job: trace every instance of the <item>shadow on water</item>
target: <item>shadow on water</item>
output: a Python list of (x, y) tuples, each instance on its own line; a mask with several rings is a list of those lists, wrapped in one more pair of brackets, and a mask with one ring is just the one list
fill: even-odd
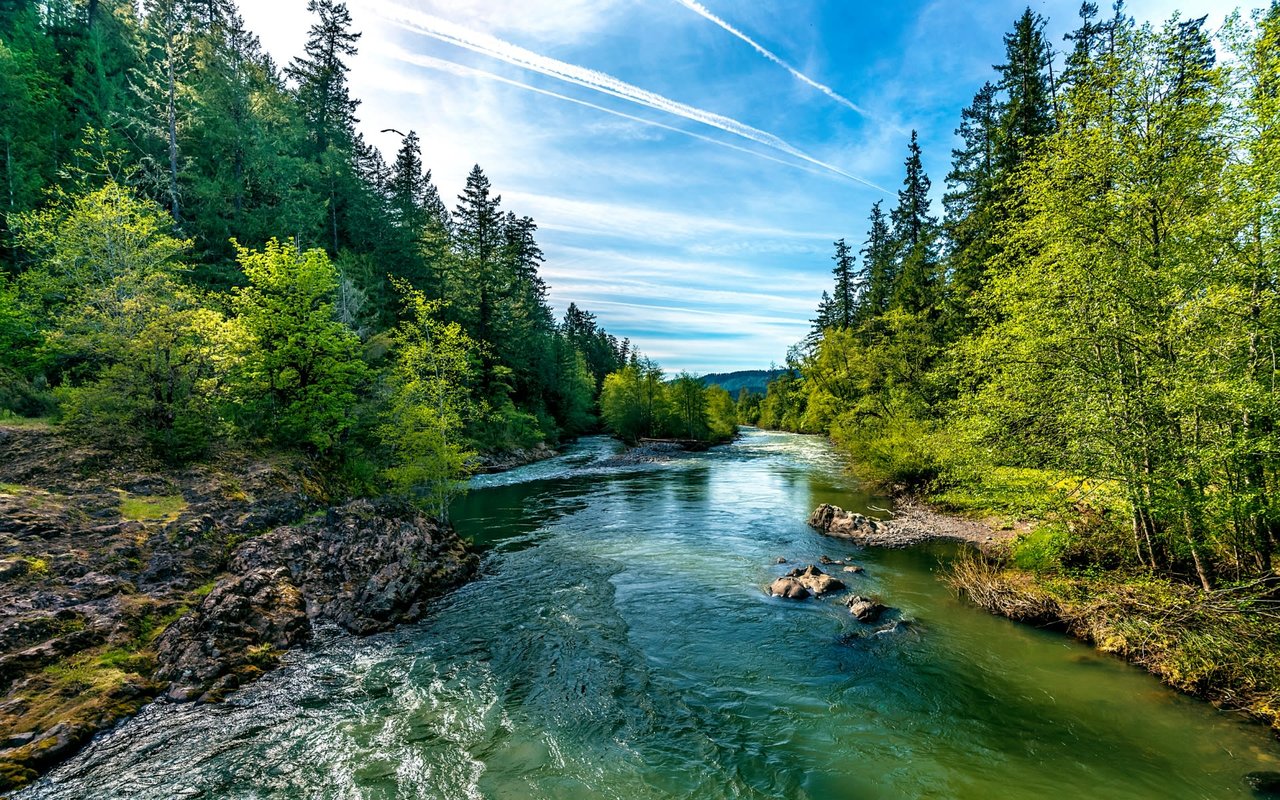
[[(872, 514), (886, 501), (860, 492), (823, 440), (752, 431), (735, 445), (654, 464), (618, 465), (606, 440), (587, 440), (558, 459), (480, 481), (452, 510), (457, 528), (488, 550), (481, 578), (439, 602), (424, 622), (366, 640), (329, 637), (222, 706), (152, 706), (19, 797), (30, 798), (628, 798), (1043, 798), (1248, 798), (1242, 775), (1280, 766), (1280, 750), (1263, 729), (1167, 691), (1148, 676), (1057, 635), (991, 617), (953, 598), (936, 575), (955, 547), (873, 552), (815, 534), (803, 522), (815, 504), (827, 501)], [(866, 573), (843, 576), (854, 591), (880, 598), (911, 624), (898, 633), (872, 637), (835, 599), (798, 603), (768, 597), (762, 588), (794, 563), (815, 563), (822, 554), (863, 564)]]

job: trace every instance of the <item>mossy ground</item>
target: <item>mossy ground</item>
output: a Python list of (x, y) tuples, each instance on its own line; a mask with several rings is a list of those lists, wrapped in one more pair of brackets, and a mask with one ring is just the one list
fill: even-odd
[(123, 519), (137, 521), (156, 521), (171, 522), (177, 520), (188, 504), (182, 495), (155, 496), (134, 495), (121, 491), (120, 514)]

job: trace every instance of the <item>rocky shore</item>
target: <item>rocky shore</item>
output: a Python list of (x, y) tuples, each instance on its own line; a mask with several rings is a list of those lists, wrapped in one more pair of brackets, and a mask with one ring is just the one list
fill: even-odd
[(308, 641), (317, 625), (335, 625), (354, 634), (367, 634), (418, 618), (430, 599), (470, 578), (477, 563), (456, 534), (402, 502), (360, 500), (332, 507), (325, 487), (304, 462), (242, 454), (228, 455), (210, 464), (178, 470), (70, 442), (48, 428), (0, 428), (0, 792), (20, 786), (75, 752), (94, 735), (157, 698), (213, 701), (273, 667), (283, 653)]
[(1012, 540), (1019, 532), (1014, 528), (1000, 525), (991, 520), (975, 520), (939, 512), (920, 502), (907, 498), (898, 500), (888, 520), (877, 520), (827, 504), (820, 505), (810, 516), (808, 524), (824, 535), (846, 539), (865, 546), (901, 548), (936, 540), (961, 541), (985, 547)]
[(483, 454), (477, 457), (472, 465), (473, 474), (489, 474), (503, 472), (558, 456), (560, 452), (546, 443), (540, 443), (530, 448), (520, 448), (505, 452)]

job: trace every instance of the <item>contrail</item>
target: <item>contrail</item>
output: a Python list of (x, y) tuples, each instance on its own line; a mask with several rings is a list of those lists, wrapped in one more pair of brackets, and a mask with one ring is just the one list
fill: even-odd
[(372, 0), (365, 5), (377, 11), (389, 22), (405, 30), (423, 35), (564, 81), (706, 125), (774, 149), (879, 191), (888, 192), (884, 188), (801, 151), (775, 135), (722, 115), (685, 104), (625, 82), (608, 74), (568, 63), (533, 52), (485, 33), (476, 32), (437, 17), (376, 0)]
[(399, 61), (416, 66), (433, 69), (462, 77), (480, 77), (523, 89), (649, 126), (681, 134), (689, 137), (793, 168), (799, 168), (814, 174), (823, 175), (819, 170), (779, 158), (762, 152), (652, 120), (643, 118), (546, 89), (517, 81), (498, 74), (430, 56), (409, 53), (392, 47), (386, 54)]
[(695, 0), (674, 0), (678, 3), (720, 27), (747, 44), (765, 58), (784, 68), (795, 78), (826, 95), (837, 102), (862, 115), (868, 116), (867, 112), (852, 101), (838, 93), (830, 87), (811, 78), (801, 72), (779, 56), (761, 45), (749, 36), (712, 12)]

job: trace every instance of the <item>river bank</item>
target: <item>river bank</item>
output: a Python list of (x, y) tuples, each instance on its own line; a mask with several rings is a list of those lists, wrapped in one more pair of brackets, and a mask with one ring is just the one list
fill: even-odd
[(997, 515), (952, 513), (919, 497), (899, 498), (889, 519), (878, 523), (823, 506), (810, 517), (810, 527), (870, 547), (902, 548), (938, 540), (960, 541), (977, 549), (957, 559), (945, 574), (952, 589), (987, 611), (1020, 622), (1061, 631), (1151, 672), (1171, 687), (1224, 708), (1241, 711), (1266, 724), (1280, 736), (1280, 596), (1280, 578), (1263, 579), (1205, 594), (1197, 587), (1142, 573), (1118, 570), (1032, 570), (1015, 567), (1010, 558), (1021, 537), (1033, 535), (1041, 520), (1005, 521)]
[(175, 470), (128, 453), (118, 453), (68, 441), (48, 426), (0, 427), (0, 766), (0, 792), (20, 786), (76, 752), (86, 742), (156, 698), (212, 701), (266, 673), (289, 650), (309, 642), (317, 626), (332, 625), (355, 634), (373, 633), (419, 617), (426, 601), (470, 578), (477, 563), (458, 536), (406, 503), (388, 500), (337, 502), (304, 460), (281, 455), (227, 454), (211, 463)]

